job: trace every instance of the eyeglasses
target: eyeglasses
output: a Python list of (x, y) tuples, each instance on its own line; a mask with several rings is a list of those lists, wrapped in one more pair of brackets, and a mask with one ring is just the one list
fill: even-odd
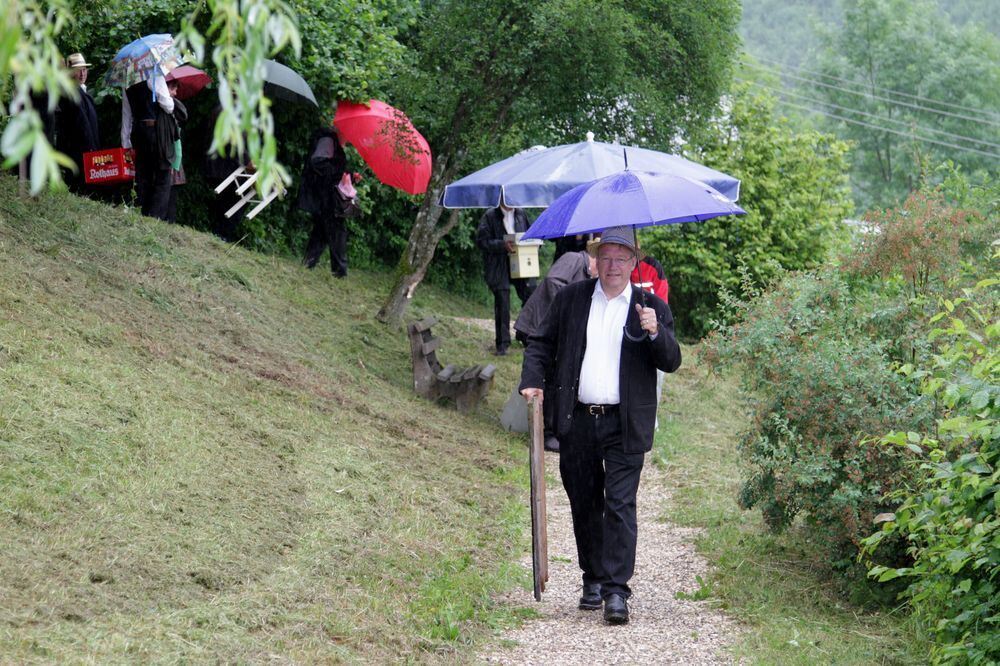
[(634, 260), (634, 256), (625, 258), (619, 257), (599, 257), (598, 262), (605, 265), (613, 265), (618, 267), (622, 267)]

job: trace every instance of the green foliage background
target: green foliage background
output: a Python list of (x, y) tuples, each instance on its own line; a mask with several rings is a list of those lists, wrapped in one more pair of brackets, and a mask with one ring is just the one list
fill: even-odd
[[(900, 499), (892, 497), (921, 476), (909, 462), (913, 455), (906, 448), (882, 446), (877, 439), (887, 430), (927, 431), (941, 406), (919, 396), (919, 386), (897, 370), (907, 365), (927, 363), (933, 351), (924, 334), (937, 309), (936, 297), (949, 293), (956, 275), (989, 277), (989, 244), (997, 235), (996, 188), (970, 188), (961, 175), (951, 169), (945, 178), (950, 187), (915, 194), (901, 207), (869, 215), (877, 231), (866, 234), (839, 261), (816, 271), (788, 274), (761, 291), (747, 275), (746, 297), (726, 296), (726, 304), (735, 323), (723, 325), (707, 347), (721, 363), (739, 368), (751, 422), (741, 439), (744, 482), (739, 501), (746, 508), (759, 508), (771, 529), (786, 530), (800, 516), (825, 545), (829, 563), (846, 572), (857, 573), (854, 560), (877, 515), (892, 511)], [(878, 553), (880, 565), (892, 567), (904, 565), (909, 556), (905, 538), (886, 539)], [(961, 210), (960, 206), (978, 206), (980, 211)]]
[(737, 289), (741, 280), (739, 269), (744, 265), (756, 284), (763, 284), (783, 269), (796, 270), (816, 267), (826, 259), (832, 246), (846, 237), (842, 221), (853, 207), (846, 180), (848, 146), (830, 135), (814, 131), (797, 132), (774, 111), (774, 99), (741, 86), (731, 97), (728, 114), (705, 133), (692, 158), (741, 179), (740, 205), (748, 212), (745, 216), (713, 219), (705, 222), (644, 229), (640, 235), (644, 249), (662, 262), (671, 285), (670, 301), (680, 335), (689, 339), (701, 337), (719, 316), (719, 289)]
[[(783, 110), (841, 138), (855, 142), (851, 169), (852, 185), (859, 210), (895, 205), (934, 174), (932, 167), (947, 158), (956, 161), (971, 175), (996, 177), (1000, 136), (996, 111), (1000, 102), (1000, 17), (994, 0), (789, 0), (746, 0), (740, 30), (747, 53), (757, 59), (766, 71), (748, 76), (757, 87), (784, 91)], [(915, 139), (914, 135), (981, 151), (970, 152)], [(847, 122), (807, 110), (808, 107), (856, 122)], [(894, 95), (895, 90), (918, 98)], [(965, 110), (934, 102), (963, 106)]]
[[(886, 449), (910, 451), (909, 482), (891, 497), (899, 506), (885, 517), (883, 528), (865, 541), (865, 553), (873, 565), (870, 574), (881, 582), (900, 581), (908, 583), (905, 593), (920, 627), (933, 641), (932, 657), (936, 663), (991, 663), (1000, 659), (1000, 635), (995, 620), (1000, 607), (996, 578), (1000, 570), (1000, 521), (997, 517), (997, 489), (1000, 478), (1000, 367), (1000, 293), (999, 252), (992, 256), (992, 276), (980, 280), (979, 271), (965, 271), (952, 294), (939, 300), (941, 311), (928, 322), (931, 354), (903, 369), (910, 378), (920, 383), (922, 395), (939, 405), (940, 416), (930, 428), (888, 434), (881, 442)], [(911, 558), (910, 566), (896, 567), (874, 564), (884, 551), (886, 542), (905, 538)]]

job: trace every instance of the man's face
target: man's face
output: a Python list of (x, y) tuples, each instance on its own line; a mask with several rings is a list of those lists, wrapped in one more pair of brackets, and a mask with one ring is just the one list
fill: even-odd
[(88, 68), (84, 67), (78, 67), (71, 70), (72, 77), (81, 85), (86, 83), (88, 74)]
[(613, 296), (622, 292), (629, 283), (631, 274), (635, 266), (635, 254), (627, 247), (612, 243), (600, 246), (597, 256), (598, 272), (601, 284), (605, 292)]

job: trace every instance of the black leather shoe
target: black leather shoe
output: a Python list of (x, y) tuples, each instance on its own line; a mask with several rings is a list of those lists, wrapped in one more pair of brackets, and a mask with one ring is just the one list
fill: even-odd
[(615, 594), (610, 594), (604, 601), (604, 620), (609, 624), (618, 625), (623, 624), (627, 624), (629, 620), (629, 614), (627, 602), (621, 595)]
[(506, 347), (502, 347), (500, 348), (496, 348), (493, 353), (493, 355), (498, 356), (506, 356), (508, 352)]
[(579, 603), (579, 609), (584, 610), (599, 610), (602, 604), (601, 589), (600, 583), (583, 584), (583, 586), (583, 591)]

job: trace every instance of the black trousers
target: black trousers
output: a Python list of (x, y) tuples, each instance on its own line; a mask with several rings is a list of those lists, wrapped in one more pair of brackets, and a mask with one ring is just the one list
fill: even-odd
[[(507, 349), (511, 344), (510, 331), (510, 288), (493, 289), (494, 301), (495, 335), (495, 345), (497, 350)], [(511, 279), (510, 283), (516, 290), (523, 307), (533, 292), (537, 284), (534, 279)]]
[(604, 598), (615, 593), (627, 598), (632, 594), (628, 583), (634, 572), (637, 538), (636, 496), (645, 454), (628, 454), (623, 451), (620, 420), (618, 412), (605, 416), (593, 416), (578, 408), (574, 413), (569, 437), (560, 441), (560, 474), (570, 502), (575, 539), (584, 583), (601, 583)]
[(140, 205), (142, 214), (164, 220), (168, 219), (169, 200), (173, 184), (171, 168), (160, 168), (155, 131), (155, 126), (139, 125), (134, 127), (131, 135), (134, 151), (135, 183), (138, 201)]
[(304, 262), (310, 269), (316, 265), (324, 249), (328, 247), (330, 251), (331, 271), (336, 276), (343, 277), (347, 275), (347, 233), (345, 220), (339, 216), (312, 214), (313, 226), (307, 245)]

